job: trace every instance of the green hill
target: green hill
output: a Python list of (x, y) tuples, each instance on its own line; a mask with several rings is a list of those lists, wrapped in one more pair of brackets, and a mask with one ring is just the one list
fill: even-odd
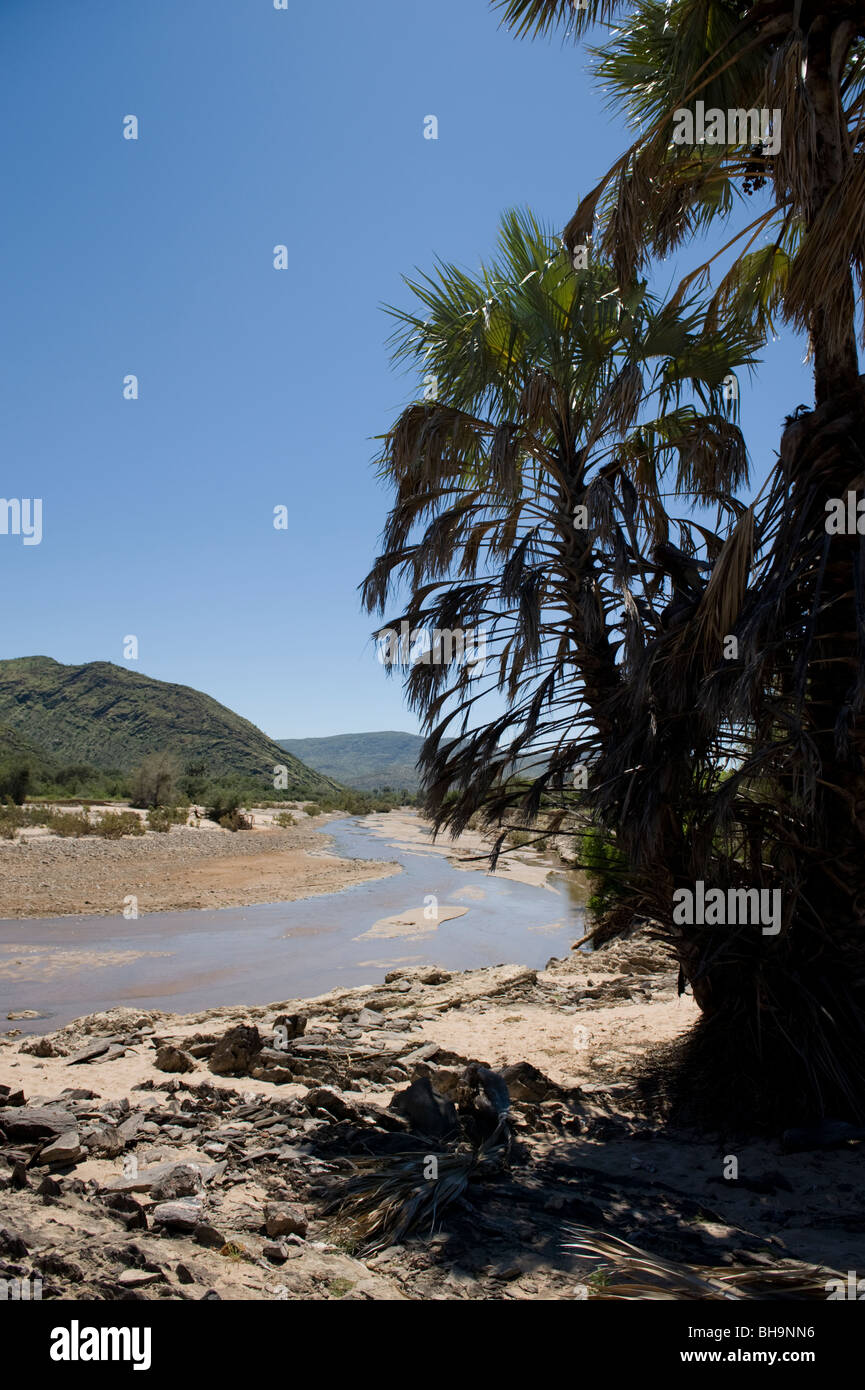
[(317, 738), (276, 740), (282, 748), (319, 772), (325, 774), (354, 789), (368, 791), (386, 787), (416, 791), (418, 786), (417, 759), (424, 740), (417, 735), (394, 731), (356, 733)]
[(315, 798), (340, 790), (334, 781), (307, 767), (251, 723), (203, 693), (189, 687), (156, 680), (105, 661), (65, 666), (48, 657), (35, 656), (0, 661), (0, 757), (35, 756), (41, 765), (85, 763), (97, 768), (130, 772), (151, 754), (167, 754), (181, 767), (198, 763), (211, 781), (238, 780), (273, 796), (273, 768), (280, 763), (288, 768), (288, 787), (276, 796)]
[(47, 772), (53, 769), (53, 760), (48, 757), (42, 749), (37, 747), (17, 731), (4, 725), (0, 725), (0, 764), (26, 762), (36, 771)]

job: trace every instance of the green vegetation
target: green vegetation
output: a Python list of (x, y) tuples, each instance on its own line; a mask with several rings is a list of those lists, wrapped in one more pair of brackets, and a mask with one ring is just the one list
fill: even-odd
[(577, 835), (577, 853), (579, 866), (585, 870), (589, 878), (591, 893), (587, 903), (587, 910), (593, 920), (599, 921), (627, 900), (629, 889), (627, 874), (628, 870), (627, 858), (619, 851), (612, 836), (600, 827), (590, 825)]
[[(225, 785), (242, 785), (245, 796), (292, 800), (340, 791), (337, 782), (309, 768), (246, 720), (208, 696), (189, 687), (159, 681), (104, 661), (69, 667), (46, 657), (27, 657), (0, 661), (0, 795), (18, 796), (25, 765), (29, 773), (26, 795), (116, 797), (133, 794), (142, 805), (158, 805), (184, 796), (201, 801)], [(287, 767), (287, 788), (273, 793), (275, 767)]]
[(149, 809), (146, 817), (147, 829), (159, 833), (168, 833), (172, 825), (186, 823), (188, 812), (188, 807), (182, 806), (178, 807), (154, 806)]
[(401, 806), (414, 804), (418, 798), (414, 795), (405, 796), (401, 793), (384, 790), (379, 792), (367, 793), (344, 790), (335, 794), (324, 796), (318, 802), (309, 804), (305, 808), (307, 814), (314, 815), (339, 811), (354, 816), (360, 816), (378, 812), (385, 812)]
[(9, 801), (0, 806), (0, 838), (13, 839), (17, 830), (27, 827), (43, 827), (62, 837), (80, 837), (90, 835), (107, 839), (118, 839), (126, 835), (143, 835), (146, 829), (138, 816), (133, 811), (103, 812), (92, 821), (86, 809), (74, 812), (55, 810), (48, 806), (33, 806), (23, 807)]
[(0, 799), (8, 798), (19, 805), (23, 803), (31, 783), (33, 774), (31, 766), (28, 761), (23, 760), (18, 762), (8, 761), (0, 765)]
[(140, 818), (131, 810), (121, 812), (110, 812), (102, 814), (91, 827), (90, 833), (105, 839), (119, 839), (125, 835), (139, 836), (145, 834), (145, 828)]
[(58, 835), (64, 837), (78, 837), (91, 834), (93, 828), (87, 813), (83, 812), (46, 812), (43, 817), (41, 823)]
[(168, 806), (174, 797), (175, 784), (178, 779), (177, 765), (171, 757), (163, 753), (149, 755), (135, 771), (132, 776), (131, 795), (132, 805), (141, 808), (155, 808)]

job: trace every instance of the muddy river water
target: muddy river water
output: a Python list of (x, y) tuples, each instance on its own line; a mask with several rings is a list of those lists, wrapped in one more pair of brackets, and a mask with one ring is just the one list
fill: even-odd
[[(535, 885), (456, 867), (422, 842), (409, 846), (372, 831), (362, 820), (344, 819), (326, 825), (333, 852), (345, 857), (397, 861), (402, 871), (385, 878), (363, 882), (333, 894), (294, 901), (210, 910), (152, 913), (131, 921), (112, 916), (66, 916), (58, 918), (0, 921), (0, 1022), (11, 1012), (34, 1009), (41, 1017), (14, 1023), (26, 1033), (48, 1031), (82, 1015), (121, 1005), (185, 1013), (228, 1004), (257, 1004), (316, 995), (335, 987), (377, 983), (388, 970), (433, 963), (455, 970), (509, 962), (541, 968), (550, 956), (564, 956), (582, 927), (583, 908), (566, 875), (551, 874), (545, 885)], [(404, 914), (405, 924), (376, 925)]]

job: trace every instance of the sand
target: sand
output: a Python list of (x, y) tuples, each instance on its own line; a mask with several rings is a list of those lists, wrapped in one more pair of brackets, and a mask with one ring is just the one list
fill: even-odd
[(137, 898), (138, 913), (240, 906), (297, 899), (333, 893), (361, 882), (398, 873), (400, 867), (392, 862), (345, 859), (328, 852), (328, 841), (317, 832), (333, 817), (324, 815), (287, 830), (271, 827), (267, 813), (257, 812), (255, 831), (234, 833), (212, 826), (199, 828), (175, 827), (167, 834), (152, 833), (111, 842), (94, 838), (66, 839), (44, 833), (13, 842), (0, 841), (0, 919), (53, 917), (67, 915), (121, 915), (130, 896)]

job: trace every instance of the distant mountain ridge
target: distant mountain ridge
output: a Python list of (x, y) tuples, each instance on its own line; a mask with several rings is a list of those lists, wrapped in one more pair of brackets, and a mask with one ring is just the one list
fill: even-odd
[(309, 800), (341, 789), (330, 777), (308, 767), (253, 725), (209, 696), (191, 687), (164, 682), (105, 661), (66, 666), (46, 656), (0, 660), (0, 757), (33, 756), (48, 765), (86, 763), (96, 768), (132, 771), (153, 753), (170, 754), (181, 767), (191, 763), (204, 764), (208, 775), (217, 780), (234, 778), (261, 785), (263, 798), (273, 786), (274, 768), (283, 764), (288, 770), (286, 794)]
[(356, 734), (341, 734), (318, 738), (276, 740), (279, 746), (312, 768), (356, 790), (371, 791), (386, 787), (398, 790), (416, 791), (419, 784), (416, 762), (424, 741), (420, 736), (398, 731), (378, 731)]

